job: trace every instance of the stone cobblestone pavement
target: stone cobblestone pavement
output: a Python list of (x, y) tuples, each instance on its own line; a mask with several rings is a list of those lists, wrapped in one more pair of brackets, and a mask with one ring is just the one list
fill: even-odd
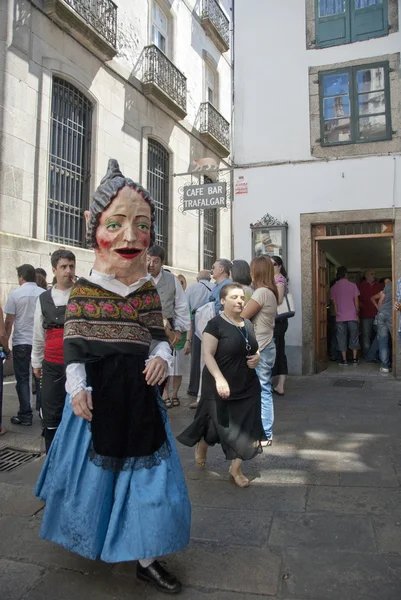
[[(185, 551), (168, 559), (168, 564), (183, 581), (182, 600), (401, 600), (401, 407), (397, 406), (401, 395), (401, 383), (387, 376), (367, 377), (362, 388), (335, 387), (336, 376), (320, 376), (289, 379), (285, 397), (275, 399), (276, 420), (274, 444), (256, 459), (245, 465), (244, 471), (253, 481), (246, 490), (238, 489), (228, 478), (226, 463), (218, 446), (210, 451), (206, 470), (195, 469), (192, 449), (179, 447), (193, 506), (192, 541)], [(110, 565), (85, 560), (38, 538), (43, 505), (31, 493), (43, 461), (42, 457), (9, 473), (0, 473), (0, 600), (154, 600), (162, 595), (136, 580), (133, 563)], [(17, 405), (14, 384), (5, 385), (5, 424), (11, 431), (0, 440), (0, 445), (33, 450), (43, 449), (38, 419), (29, 431), (7, 424)], [(182, 393), (182, 406), (168, 411), (173, 432), (177, 435), (194, 416), (188, 405), (192, 401)], [(346, 377), (359, 379), (354, 371)]]

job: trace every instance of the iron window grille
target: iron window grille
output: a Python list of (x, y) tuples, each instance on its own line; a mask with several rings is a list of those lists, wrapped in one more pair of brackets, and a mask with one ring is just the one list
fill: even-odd
[(84, 240), (83, 214), (89, 204), (90, 159), (92, 106), (88, 99), (78, 90), (69, 83), (55, 76), (53, 82), (49, 166), (47, 240), (54, 242), (75, 246), (83, 246)]
[[(205, 269), (211, 269), (217, 257), (217, 209), (203, 209), (204, 223), (203, 267)], [(204, 183), (213, 183), (212, 179), (204, 175)]]
[(328, 224), (324, 227), (326, 228), (325, 233), (326, 236), (340, 236), (349, 235), (372, 234), (377, 234), (382, 233), (382, 223), (378, 222), (361, 222), (357, 223), (350, 223)]
[(117, 44), (117, 5), (110, 0), (64, 0), (69, 6), (100, 34), (116, 49)]
[(148, 139), (148, 158), (147, 181), (147, 187), (154, 201), (155, 209), (155, 244), (162, 246), (165, 250), (167, 262), (168, 238), (168, 216), (169, 210), (170, 160), (168, 151), (159, 143), (152, 139)]
[(228, 46), (230, 42), (229, 31), (229, 21), (224, 13), (216, 1), (217, 0), (202, 0), (202, 11), (201, 18), (207, 18), (211, 21), (221, 37)]
[(144, 64), (143, 83), (147, 84), (151, 83), (156, 85), (173, 100), (186, 112), (187, 100), (187, 79), (162, 51), (154, 44), (144, 48)]
[(200, 133), (209, 133), (223, 145), (226, 149), (230, 150), (230, 127), (229, 123), (216, 109), (210, 102), (203, 102), (200, 107)]
[(319, 72), (319, 79), (321, 137), (320, 142), (322, 146), (340, 145), (389, 140), (392, 138), (389, 69), (388, 62), (357, 66), (338, 70)]

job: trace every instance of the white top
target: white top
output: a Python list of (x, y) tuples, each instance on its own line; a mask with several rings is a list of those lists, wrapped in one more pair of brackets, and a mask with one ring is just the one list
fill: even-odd
[(195, 311), (199, 308), (205, 304), (209, 302), (210, 294), (213, 289), (215, 284), (210, 282), (206, 280), (201, 280), (201, 281), (194, 283), (189, 286), (185, 292), (189, 307), (191, 313)]
[[(183, 332), (189, 331), (191, 328), (190, 314), (186, 295), (177, 277), (174, 277), (175, 283), (174, 317), (173, 318), (175, 330)], [(155, 285), (157, 285), (162, 275), (162, 269), (157, 276), (151, 278)]]
[(268, 345), (270, 344), (273, 338), (275, 323), (275, 318), (277, 314), (277, 301), (275, 295), (270, 289), (261, 287), (257, 289), (253, 292), (252, 298), (261, 308), (252, 320), (254, 329), (260, 352)]
[[(44, 359), (44, 353), (46, 334), (43, 324), (44, 319), (39, 298), (37, 298), (36, 307), (34, 317), (33, 339), (32, 350), (32, 355), (31, 360), (33, 368), (42, 368), (42, 363)], [(51, 296), (56, 307), (67, 305), (72, 288), (65, 290), (60, 290), (53, 286), (51, 289)]]
[(37, 286), (36, 282), (27, 282), (11, 292), (8, 298), (3, 313), (15, 316), (12, 340), (13, 346), (22, 345), (32, 345), (35, 309), (38, 296), (42, 294), (45, 290)]
[[(89, 281), (100, 286), (109, 291), (114, 292), (124, 297), (135, 291), (151, 279), (148, 274), (132, 284), (128, 286), (116, 279), (114, 275), (110, 275), (98, 272), (92, 269), (91, 275), (86, 278)], [(86, 388), (86, 371), (84, 363), (73, 363), (66, 366), (66, 392), (71, 395), (71, 399), (80, 391)], [(150, 349), (150, 354), (146, 364), (151, 358), (160, 357), (168, 363), (169, 367), (172, 362), (172, 354), (168, 342), (152, 342)]]

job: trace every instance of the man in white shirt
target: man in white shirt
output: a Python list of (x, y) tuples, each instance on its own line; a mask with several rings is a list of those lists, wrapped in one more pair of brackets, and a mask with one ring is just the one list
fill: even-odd
[[(177, 277), (168, 271), (162, 268), (164, 263), (165, 257), (164, 249), (159, 246), (155, 245), (148, 249), (148, 271), (150, 274), (159, 294), (162, 306), (163, 315), (169, 322), (175, 336), (174, 342), (171, 344), (173, 348), (180, 342), (184, 332), (190, 331), (191, 327), (190, 314), (187, 299), (184, 291)], [(178, 407), (179, 401), (176, 395), (181, 384), (182, 376), (175, 373), (174, 366), (169, 370), (169, 376), (173, 376), (173, 405)]]
[(51, 257), (52, 270), (56, 283), (51, 289), (44, 292), (37, 301), (34, 319), (33, 344), (32, 351), (32, 364), (34, 375), (42, 381), (42, 409), (43, 434), (47, 454), (61, 420), (65, 398), (65, 385), (66, 381), (63, 351), (63, 340), (65, 313), (71, 290), (74, 284), (76, 259), (72, 251), (61, 249), (54, 252)]
[[(195, 314), (198, 309), (209, 302), (210, 295), (213, 289), (215, 284), (211, 282), (211, 274), (209, 270), (204, 269), (199, 272), (196, 283), (192, 284), (187, 288), (186, 293), (190, 311), (192, 328), (187, 337), (187, 342), (191, 343), (191, 362), (190, 379), (187, 394), (197, 397), (198, 393), (200, 380), (201, 342), (194, 332)], [(197, 403), (190, 406), (197, 407)]]
[(4, 311), (6, 315), (5, 324), (7, 339), (10, 338), (13, 327), (12, 348), (14, 372), (16, 380), (16, 389), (19, 401), (19, 408), (18, 415), (11, 418), (11, 422), (16, 425), (32, 426), (31, 377), (31, 358), (34, 318), (35, 308), (38, 297), (45, 291), (35, 284), (35, 268), (29, 264), (24, 264), (17, 268), (18, 279), (20, 287), (9, 294)]

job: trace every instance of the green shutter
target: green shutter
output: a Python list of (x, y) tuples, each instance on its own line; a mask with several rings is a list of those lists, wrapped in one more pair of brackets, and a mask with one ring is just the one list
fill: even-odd
[(351, 41), (353, 42), (383, 36), (388, 34), (388, 4), (387, 0), (383, 0), (383, 3), (360, 9), (355, 9), (355, 0), (351, 0)]
[(350, 34), (350, 26), (347, 9), (344, 13), (323, 17), (319, 17), (319, 0), (316, 0), (315, 5), (316, 17), (315, 21), (316, 25), (316, 47), (328, 47), (348, 43), (351, 41)]

